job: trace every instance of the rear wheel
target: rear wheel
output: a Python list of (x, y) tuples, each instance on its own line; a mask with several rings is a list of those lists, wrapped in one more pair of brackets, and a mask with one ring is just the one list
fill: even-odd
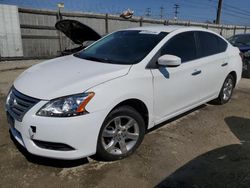
[(108, 115), (103, 124), (99, 134), (97, 146), (97, 156), (103, 160), (109, 161), (118, 160), (126, 157), (133, 153), (141, 143), (143, 139), (145, 132), (145, 124), (143, 119), (139, 113), (136, 110), (129, 106), (122, 106), (115, 109)]
[(217, 99), (216, 100), (217, 103), (220, 104), (224, 104), (228, 102), (231, 98), (233, 91), (235, 83), (235, 79), (234, 78), (230, 73), (225, 80), (222, 87), (219, 95)]

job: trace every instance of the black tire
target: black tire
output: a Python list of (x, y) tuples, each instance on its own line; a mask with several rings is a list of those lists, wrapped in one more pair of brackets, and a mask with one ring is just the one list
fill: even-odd
[[(120, 106), (111, 111), (104, 121), (104, 122), (100, 130), (98, 138), (97, 147), (96, 157), (101, 160), (108, 161), (113, 161), (122, 159), (129, 156), (130, 155), (136, 150), (141, 143), (144, 137), (145, 133), (145, 123), (141, 115), (133, 108), (129, 106)], [(117, 141), (117, 137), (121, 136), (122, 135), (117, 136), (118, 132), (121, 132), (121, 130), (118, 131), (116, 128), (116, 124), (115, 119), (120, 119), (120, 125), (125, 124), (121, 127), (125, 127), (130, 123), (126, 122), (126, 120), (124, 124), (124, 120), (127, 118), (132, 118), (127, 120), (129, 121), (129, 120), (133, 121), (133, 127), (131, 126), (126, 132), (126, 133), (131, 132), (127, 131), (130, 129), (135, 129), (134, 126), (136, 126), (137, 133), (136, 134), (138, 137), (136, 141), (132, 140), (128, 138), (123, 138), (123, 140), (126, 144), (126, 139), (128, 143), (132, 142), (133, 143), (131, 148), (127, 150), (127, 145), (126, 148), (127, 152), (122, 154), (122, 149), (118, 149), (121, 148), (120, 144), (121, 143)], [(112, 151), (107, 151), (108, 149), (106, 150), (104, 145), (107, 143), (105, 143), (106, 141), (104, 136), (103, 138), (104, 130), (110, 131), (107, 129), (113, 126), (114, 127), (111, 131), (112, 135), (116, 135), (106, 139), (110, 139), (109, 143), (115, 143), (115, 140), (117, 144), (110, 144), (116, 146), (112, 146)], [(114, 153), (119, 151), (121, 152), (121, 153)], [(109, 144), (105, 145), (108, 146)]]
[[(215, 101), (215, 103), (221, 105), (226, 103), (230, 100), (233, 93), (233, 91), (235, 84), (235, 79), (230, 73), (225, 80), (220, 91), (220, 93), (218, 97)], [(226, 98), (225, 96), (225, 94), (224, 91), (225, 87), (227, 87), (227, 83), (230, 82), (232, 84), (230, 93), (229, 94)]]

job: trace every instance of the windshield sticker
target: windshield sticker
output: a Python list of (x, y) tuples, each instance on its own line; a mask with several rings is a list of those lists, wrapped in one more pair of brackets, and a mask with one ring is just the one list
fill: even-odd
[(148, 31), (145, 30), (141, 31), (140, 30), (139, 34), (148, 34), (157, 35), (161, 32), (152, 31)]

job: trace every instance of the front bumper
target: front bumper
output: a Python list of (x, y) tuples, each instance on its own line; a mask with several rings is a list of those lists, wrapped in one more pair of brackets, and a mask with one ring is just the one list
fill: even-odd
[[(92, 155), (96, 153), (96, 149), (98, 137), (99, 132), (102, 124), (107, 114), (104, 110), (74, 117), (63, 118), (53, 117), (43, 117), (35, 115), (38, 110), (47, 102), (45, 101), (40, 101), (25, 114), (23, 118), (22, 122), (14, 119), (13, 125), (10, 127), (11, 133), (15, 139), (31, 153), (40, 156), (59, 159), (77, 159), (85, 157)], [(42, 146), (35, 141), (40, 141), (40, 143), (54, 143), (69, 146), (73, 149), (70, 150), (59, 150), (50, 148), (40, 147)]]

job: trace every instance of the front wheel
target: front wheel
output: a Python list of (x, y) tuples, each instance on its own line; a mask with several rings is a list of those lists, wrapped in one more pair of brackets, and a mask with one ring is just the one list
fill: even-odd
[(231, 98), (233, 91), (235, 83), (235, 79), (234, 78), (230, 73), (225, 80), (222, 87), (219, 95), (217, 99), (216, 100), (217, 103), (220, 104), (224, 104), (228, 102)]
[(141, 143), (143, 139), (145, 132), (145, 124), (143, 119), (141, 115), (133, 108), (129, 106), (122, 106), (113, 110), (106, 118), (103, 124), (99, 134), (97, 146), (97, 156), (103, 160), (109, 161), (118, 160), (126, 157), (133, 153)]

